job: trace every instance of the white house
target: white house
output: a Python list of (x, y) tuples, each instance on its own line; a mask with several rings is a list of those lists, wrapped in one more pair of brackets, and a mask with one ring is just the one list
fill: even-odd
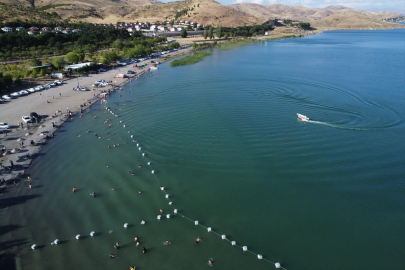
[(9, 27), (4, 27), (0, 29), (7, 33), (12, 33), (13, 31), (13, 29)]

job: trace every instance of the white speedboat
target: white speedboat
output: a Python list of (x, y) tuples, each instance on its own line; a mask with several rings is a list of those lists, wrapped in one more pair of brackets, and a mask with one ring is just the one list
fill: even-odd
[(297, 113), (298, 118), (303, 121), (309, 121), (309, 118), (307, 116)]

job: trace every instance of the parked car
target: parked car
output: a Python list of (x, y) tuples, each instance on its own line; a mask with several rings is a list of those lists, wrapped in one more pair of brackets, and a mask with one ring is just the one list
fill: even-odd
[(22, 120), (26, 123), (32, 123), (32, 119), (28, 116), (22, 116)]
[(105, 72), (108, 71), (104, 68), (100, 68), (99, 71), (101, 72)]
[(16, 98), (20, 96), (21, 96), (21, 94), (17, 92), (13, 92), (15, 93), (10, 94), (10, 97), (12, 97)]
[(38, 86), (33, 89), (36, 91), (40, 91), (44, 89), (43, 86)]
[(6, 100), (2, 98), (0, 98), (0, 102), (5, 102)]
[(96, 70), (93, 71), (91, 71), (90, 74), (98, 74), (100, 72)]
[(0, 128), (5, 129), (10, 129), (11, 127), (12, 126), (4, 122), (0, 122)]
[(32, 93), (35, 92), (35, 88), (30, 88), (26, 90), (30, 92)]
[(44, 90), (45, 89), (49, 89), (52, 87), (48, 84), (46, 84), (42, 86)]
[(58, 85), (62, 85), (63, 83), (63, 81), (59, 80), (55, 80), (54, 83), (56, 83)]
[(50, 87), (54, 87), (58, 85), (57, 83), (53, 82), (49, 84), (52, 86)]
[(27, 95), (31, 93), (26, 90), (21, 90), (19, 93), (22, 95)]
[(89, 76), (88, 73), (83, 73), (85, 74), (80, 74), (79, 77), (88, 77)]
[(127, 74), (134, 74), (136, 73), (132, 70), (127, 70)]
[(3, 95), (2, 98), (6, 100), (11, 100), (12, 98), (11, 97), (7, 95)]

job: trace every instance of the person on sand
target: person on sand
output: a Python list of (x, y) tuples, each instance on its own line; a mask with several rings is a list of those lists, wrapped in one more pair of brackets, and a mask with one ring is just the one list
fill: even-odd
[(73, 187), (72, 191), (73, 193), (77, 192), (77, 188), (75, 187)]
[(198, 237), (195, 242), (195, 246), (196, 246), (202, 241), (200, 237)]

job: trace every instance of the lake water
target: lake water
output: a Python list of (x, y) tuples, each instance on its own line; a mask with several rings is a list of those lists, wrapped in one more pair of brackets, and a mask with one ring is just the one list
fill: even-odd
[[(33, 176), (34, 187), (30, 195), (28, 188), (19, 192), (24, 204), (8, 211), (11, 224), (18, 226), (10, 232), (22, 247), (21, 262), (23, 269), (127, 269), (135, 264), (140, 269), (208, 269), (207, 260), (213, 257), (215, 269), (273, 269), (275, 261), (288, 270), (343, 269), (405, 269), (405, 156), (404, 136), (405, 30), (383, 31), (338, 31), (302, 38), (259, 43), (229, 51), (212, 50), (213, 55), (195, 65), (173, 68), (164, 63), (153, 75), (131, 83), (108, 99), (108, 105), (119, 117), (106, 113), (101, 105), (94, 106), (85, 116), (66, 123), (62, 131), (44, 149), (43, 156), (35, 161), (29, 171)], [(298, 121), (296, 113), (302, 113), (311, 118), (310, 122)], [(139, 236), (141, 245), (136, 247), (133, 238)], [(41, 247), (33, 252), (29, 247), (34, 243)], [(197, 236), (203, 240), (198, 246), (193, 245)], [(112, 248), (117, 240), (122, 247), (118, 250)], [(58, 245), (49, 245), (57, 238), (62, 242)], [(109, 259), (110, 252), (118, 255), (116, 259)], [(170, 196), (166, 200), (161, 184)], [(89, 195), (93, 190), (99, 195), (95, 198)], [(80, 190), (76, 193), (70, 192), (74, 186)], [(255, 254), (263, 254), (263, 260), (259, 260)], [(249, 251), (244, 253), (241, 246), (247, 246)], [(163, 245), (164, 240), (170, 240), (171, 245)], [(93, 238), (88, 235), (91, 231), (97, 232)], [(222, 233), (230, 240), (221, 240)], [(83, 239), (73, 239), (79, 233)], [(142, 247), (149, 251), (142, 255)], [(196, 219), (201, 226), (193, 225)], [(236, 241), (236, 247), (228, 241)]]

